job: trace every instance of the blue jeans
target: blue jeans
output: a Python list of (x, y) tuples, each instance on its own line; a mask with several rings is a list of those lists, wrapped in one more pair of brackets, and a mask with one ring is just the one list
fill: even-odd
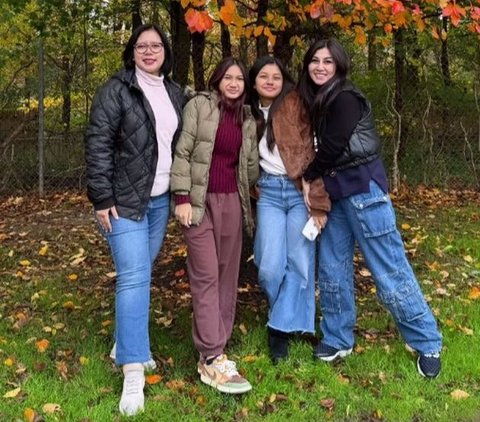
[(285, 332), (308, 332), (313, 333), (315, 329), (315, 285), (314, 274), (315, 252), (315, 243), (306, 239), (302, 234), (302, 230), (308, 219), (308, 212), (304, 203), (303, 196), (296, 188), (293, 182), (287, 176), (274, 176), (263, 172), (257, 183), (260, 190), (260, 197), (257, 203), (257, 223), (254, 247), (255, 262), (258, 268), (258, 274), (259, 282), (268, 299), (269, 305), (269, 314), (268, 327)]
[(160, 250), (165, 234), (170, 212), (169, 192), (159, 196), (151, 197), (144, 218), (139, 221), (122, 218), (116, 220), (111, 217), (112, 232), (104, 234), (110, 246), (116, 271), (116, 303), (115, 316), (116, 364), (121, 365), (132, 363), (142, 363), (148, 361), (150, 357), (150, 348), (148, 328), (149, 314), (151, 274), (153, 263)]
[(439, 352), (442, 346), (442, 340), (434, 317), (422, 294), (420, 287), (405, 254), (402, 238), (396, 226), (395, 213), (389, 196), (380, 189), (376, 182), (370, 181), (370, 192), (355, 195), (333, 202), (326, 227), (320, 237), (319, 272), (320, 303), (322, 312), (321, 329), (324, 343), (339, 349), (353, 348), (354, 342), (353, 332), (356, 320), (356, 313), (353, 277), (353, 258), (356, 241), (375, 282), (378, 298), (390, 312), (407, 344), (421, 354)]

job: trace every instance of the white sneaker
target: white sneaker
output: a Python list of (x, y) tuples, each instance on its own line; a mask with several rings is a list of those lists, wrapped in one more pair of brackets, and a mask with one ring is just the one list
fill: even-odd
[(132, 416), (144, 410), (144, 393), (143, 391), (145, 383), (144, 368), (141, 363), (134, 363), (132, 364), (127, 364), (123, 366), (124, 380), (122, 393), (119, 405), (119, 409), (122, 415)]
[[(149, 372), (154, 371), (157, 367), (156, 362), (155, 362), (150, 353), (150, 359), (146, 362), (142, 363), (145, 370), (145, 371)], [(115, 342), (110, 352), (109, 356), (114, 362), (116, 358), (116, 344)]]

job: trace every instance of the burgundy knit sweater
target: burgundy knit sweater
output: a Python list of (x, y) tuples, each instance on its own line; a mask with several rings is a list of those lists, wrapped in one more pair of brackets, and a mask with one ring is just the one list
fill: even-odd
[[(237, 185), (236, 170), (238, 163), (240, 150), (242, 142), (242, 130), (240, 126), (235, 123), (233, 110), (225, 109), (217, 130), (209, 173), (209, 181), (207, 191), (213, 193), (233, 193), (238, 190)], [(177, 205), (190, 202), (190, 195), (176, 195), (175, 201)]]

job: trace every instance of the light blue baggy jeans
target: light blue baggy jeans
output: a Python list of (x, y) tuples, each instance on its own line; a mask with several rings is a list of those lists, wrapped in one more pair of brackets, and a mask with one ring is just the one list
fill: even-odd
[(115, 326), (116, 356), (116, 364), (121, 365), (132, 363), (142, 363), (150, 360), (149, 323), (149, 312), (151, 275), (153, 263), (161, 248), (166, 230), (170, 211), (169, 192), (162, 195), (150, 198), (145, 216), (142, 220), (136, 221), (124, 218), (115, 219), (111, 217), (112, 232), (104, 233), (110, 246), (116, 271)]
[(442, 338), (433, 315), (424, 298), (416, 278), (406, 256), (402, 239), (396, 225), (395, 212), (388, 194), (384, 193), (375, 181), (370, 181), (370, 192), (354, 195), (337, 201), (333, 201), (327, 224), (320, 237), (319, 270), (320, 301), (322, 316), (320, 326), (323, 336), (322, 342), (338, 349), (348, 349), (354, 346), (354, 328), (356, 320), (356, 313), (353, 277), (353, 260), (355, 243), (356, 241), (375, 282), (378, 298), (392, 315), (406, 343), (421, 354), (435, 353), (440, 351), (442, 346)]
[(315, 243), (306, 239), (302, 234), (302, 230), (308, 219), (308, 212), (304, 203), (303, 195), (298, 191), (291, 179), (286, 176), (275, 176), (263, 172), (257, 183), (260, 190), (260, 195), (257, 205), (257, 221), (254, 248), (254, 258), (257, 266), (259, 282), (268, 299), (269, 307), (269, 317), (267, 325), (271, 328), (285, 332), (302, 332), (315, 333), (315, 283), (314, 279), (315, 249)]

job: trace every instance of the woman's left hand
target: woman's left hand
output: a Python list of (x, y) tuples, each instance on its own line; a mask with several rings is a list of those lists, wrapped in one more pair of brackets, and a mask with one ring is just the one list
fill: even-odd
[(321, 232), (322, 229), (326, 226), (327, 220), (327, 215), (322, 215), (320, 216), (312, 216), (313, 221), (316, 228)]

